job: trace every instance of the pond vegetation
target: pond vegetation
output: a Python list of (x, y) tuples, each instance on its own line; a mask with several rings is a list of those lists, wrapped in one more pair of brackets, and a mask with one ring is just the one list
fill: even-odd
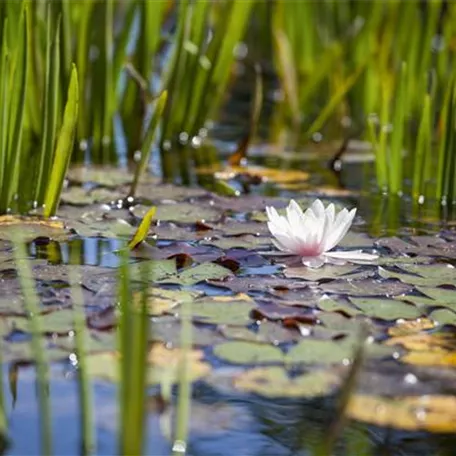
[(450, 1), (261, 1), (9, 0), (0, 3), (0, 314), (2, 385), (0, 389), (0, 451), (5, 454), (158, 454), (189, 455), (238, 454), (286, 455), (453, 454), (455, 427), (456, 236), (453, 209), (456, 202), (456, 6)]

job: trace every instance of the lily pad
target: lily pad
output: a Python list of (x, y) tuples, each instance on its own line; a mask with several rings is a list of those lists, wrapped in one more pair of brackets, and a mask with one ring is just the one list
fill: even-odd
[[(151, 385), (169, 382), (173, 383), (178, 381), (179, 365), (185, 352), (178, 348), (169, 349), (161, 344), (154, 344), (148, 355), (147, 383)], [(86, 361), (87, 370), (89, 375), (107, 380), (113, 382), (119, 381), (119, 367), (120, 355), (116, 352), (105, 352), (87, 356)], [(204, 355), (202, 351), (198, 350), (190, 350), (186, 353), (189, 369), (189, 375), (190, 381), (194, 381), (207, 375), (211, 370), (210, 365), (203, 360)]]
[(257, 331), (239, 326), (228, 326), (220, 328), (220, 331), (226, 338), (238, 340), (276, 345), (281, 343), (298, 341), (301, 337), (298, 331), (284, 327), (279, 323), (268, 321), (262, 321), (258, 326)]
[[(147, 290), (147, 295), (146, 306), (150, 315), (160, 315), (171, 311), (184, 302), (192, 301), (202, 293), (196, 291), (176, 290), (172, 290), (155, 287), (153, 287)], [(134, 292), (132, 298), (132, 306), (139, 308), (142, 306), (143, 292)]]
[(225, 250), (236, 248), (242, 248), (246, 249), (255, 250), (264, 249), (271, 245), (271, 242), (269, 238), (262, 237), (251, 235), (244, 235), (240, 236), (233, 236), (220, 238), (216, 239), (212, 239), (207, 241), (203, 241), (201, 244), (212, 245)]
[(456, 282), (456, 269), (454, 266), (445, 264), (435, 264), (431, 265), (401, 265), (401, 267), (406, 272), (402, 273), (395, 272), (381, 268), (379, 271), (381, 276), (387, 278), (399, 278), (402, 282), (414, 285), (427, 286), (435, 286), (448, 284), (452, 284)]
[(235, 364), (255, 364), (278, 363), (282, 363), (284, 360), (284, 354), (279, 348), (272, 346), (250, 342), (233, 341), (217, 345), (214, 348), (214, 355), (228, 362)]
[(299, 267), (287, 268), (284, 273), (286, 277), (293, 278), (301, 278), (312, 282), (327, 279), (334, 279), (343, 277), (349, 279), (359, 278), (359, 274), (352, 274), (360, 267), (357, 265), (348, 265), (341, 265), (343, 266), (326, 265), (317, 269), (313, 269), (303, 266)]
[(289, 376), (283, 367), (266, 367), (249, 370), (238, 375), (233, 379), (234, 387), (240, 390), (258, 394), (267, 397), (303, 397), (310, 398), (328, 395), (339, 383), (338, 375), (325, 370), (318, 371), (291, 377)]
[(347, 416), (356, 420), (387, 428), (397, 428), (412, 431), (426, 431), (440, 433), (456, 433), (456, 400), (455, 396), (435, 395), (428, 395), (404, 397), (384, 397), (356, 394), (350, 398), (347, 408)]
[(39, 237), (47, 238), (51, 240), (62, 241), (66, 241), (72, 234), (66, 230), (64, 223), (60, 220), (43, 219), (38, 217), (32, 217), (5, 215), (2, 215), (0, 218), (0, 239), (5, 240), (10, 240), (12, 235), (16, 235), (19, 233), (22, 240), (29, 242)]
[(421, 312), (415, 306), (407, 304), (403, 302), (391, 299), (375, 299), (351, 298), (351, 301), (367, 316), (384, 320), (391, 320), (416, 318), (420, 316)]
[[(181, 203), (169, 204), (158, 204), (155, 218), (159, 221), (169, 221), (181, 223), (193, 223), (198, 221), (213, 222), (221, 218), (221, 211), (208, 204), (203, 205), (199, 205), (183, 202)], [(150, 207), (146, 206), (138, 205), (133, 210), (134, 215), (142, 219)]]
[(250, 312), (256, 307), (251, 299), (245, 299), (241, 296), (234, 296), (216, 297), (207, 297), (201, 298), (193, 302), (191, 306), (192, 319), (203, 323), (235, 325), (243, 326), (254, 321), (250, 316)]
[[(62, 310), (51, 312), (46, 314), (42, 314), (37, 317), (38, 323), (41, 331), (47, 333), (57, 333), (64, 334), (74, 329), (74, 318), (75, 314), (73, 310), (69, 309)], [(27, 318), (15, 317), (8, 318), (10, 326), (17, 330), (28, 332), (29, 330), (29, 321)]]
[(436, 324), (440, 325), (444, 325), (447, 324), (456, 326), (456, 313), (448, 309), (439, 309), (435, 310), (429, 314), (429, 318), (433, 320)]
[(329, 312), (341, 312), (349, 316), (354, 316), (362, 313), (361, 311), (352, 306), (347, 303), (340, 301), (336, 301), (327, 297), (322, 297), (318, 302), (318, 306), (321, 310)]
[(328, 293), (344, 294), (352, 296), (376, 296), (380, 295), (391, 296), (395, 296), (404, 294), (412, 290), (414, 286), (397, 281), (364, 280), (359, 280), (348, 281), (337, 280), (319, 285), (323, 292)]
[(156, 282), (163, 283), (176, 284), (184, 286), (191, 286), (203, 281), (209, 280), (222, 279), (233, 275), (230, 270), (214, 263), (206, 262), (191, 268), (186, 269), (180, 273), (169, 275), (156, 279)]

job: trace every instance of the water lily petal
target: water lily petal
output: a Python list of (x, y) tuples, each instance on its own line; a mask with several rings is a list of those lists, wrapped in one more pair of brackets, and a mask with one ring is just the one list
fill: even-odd
[(356, 207), (349, 212), (345, 209), (339, 212), (334, 223), (332, 230), (328, 235), (325, 241), (325, 245), (324, 247), (325, 251), (331, 250), (334, 247), (341, 241), (348, 231), (351, 225), (356, 214)]
[(325, 215), (325, 209), (323, 204), (320, 199), (316, 199), (312, 204), (310, 207), (311, 211), (314, 213), (316, 218), (319, 219), (323, 219)]
[(363, 252), (360, 250), (353, 251), (345, 251), (325, 252), (325, 256), (331, 258), (342, 259), (350, 261), (372, 261), (378, 258), (379, 256), (375, 254), (371, 254)]

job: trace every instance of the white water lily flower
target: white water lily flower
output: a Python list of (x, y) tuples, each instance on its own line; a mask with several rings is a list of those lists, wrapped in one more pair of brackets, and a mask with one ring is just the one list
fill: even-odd
[(334, 204), (330, 204), (325, 208), (322, 202), (318, 198), (304, 213), (295, 201), (291, 200), (286, 210), (286, 216), (280, 216), (274, 207), (265, 207), (268, 218), (268, 228), (275, 239), (271, 239), (275, 246), (280, 250), (287, 253), (300, 256), (304, 265), (316, 269), (326, 263), (343, 264), (347, 261), (371, 261), (377, 259), (378, 255), (364, 253), (360, 250), (352, 251), (331, 251), (344, 237), (350, 228), (356, 213), (356, 208), (349, 211), (344, 208), (336, 216)]

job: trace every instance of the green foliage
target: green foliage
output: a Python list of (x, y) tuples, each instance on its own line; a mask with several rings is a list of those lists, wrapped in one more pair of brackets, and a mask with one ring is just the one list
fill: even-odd
[[(324, 2), (318, 5), (313, 2), (275, 2), (273, 6), (272, 33), (275, 39), (275, 61), (282, 83), (289, 118), (295, 126), (303, 126), (308, 136), (319, 131), (332, 137), (364, 134), (371, 142), (376, 155), (376, 171), (378, 188), (393, 194), (402, 194), (404, 178), (412, 178), (414, 199), (422, 202), (424, 198), (436, 197), (440, 200), (453, 201), (456, 196), (454, 180), (454, 98), (450, 93), (455, 77), (455, 49), (450, 43), (456, 29), (456, 8), (454, 4), (439, 0), (386, 2), (375, 0), (371, 2)], [(436, 175), (432, 170), (435, 164), (430, 160), (433, 148), (439, 150), (439, 162)], [(350, 130), (342, 128), (341, 122), (350, 118)]]

